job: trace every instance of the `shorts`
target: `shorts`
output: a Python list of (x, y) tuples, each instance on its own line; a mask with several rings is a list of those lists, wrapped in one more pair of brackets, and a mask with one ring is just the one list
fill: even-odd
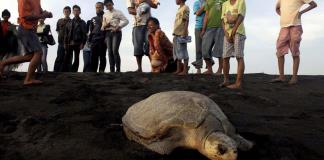
[(134, 56), (141, 56), (148, 55), (149, 47), (148, 43), (148, 39), (147, 26), (145, 25), (141, 26), (137, 26), (133, 28), (132, 39), (134, 47)]
[(234, 43), (229, 43), (225, 37), (224, 38), (224, 49), (223, 58), (227, 58), (231, 57), (242, 58), (244, 57), (244, 49), (246, 37), (245, 35), (237, 34), (236, 34), (234, 38)]
[(290, 50), (293, 56), (299, 56), (300, 54), (300, 50), (299, 50), (303, 32), (302, 26), (298, 25), (300, 26), (294, 26), (283, 28), (281, 28), (277, 42), (277, 56), (280, 57), (286, 55), (284, 54), (288, 54), (290, 48)]
[(203, 58), (206, 59), (212, 59), (212, 57), (221, 58), (222, 58), (223, 50), (224, 34), (224, 30), (221, 28), (209, 28), (205, 33), (202, 40), (202, 50)]
[(22, 28), (24, 27), (19, 26), (18, 29), (17, 33), (18, 43), (18, 51), (20, 55), (25, 55), (32, 54), (36, 52), (41, 52), (42, 50), (41, 44), (37, 35), (33, 30), (29, 30)]
[(189, 59), (188, 51), (187, 47), (187, 43), (178, 43), (180, 42), (176, 39), (181, 37), (177, 36), (175, 36), (173, 40), (173, 54), (174, 60), (185, 60)]

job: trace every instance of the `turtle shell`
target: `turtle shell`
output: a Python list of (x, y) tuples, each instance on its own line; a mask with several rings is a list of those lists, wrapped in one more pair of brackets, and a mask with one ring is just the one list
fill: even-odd
[(227, 119), (226, 117), (219, 108), (212, 100), (205, 96), (197, 93), (192, 92), (180, 91), (174, 91), (170, 92), (164, 92), (155, 94), (144, 100), (135, 104), (129, 108), (127, 112), (123, 118), (123, 125), (135, 135), (148, 140), (157, 138), (162, 136), (166, 134), (169, 129), (175, 127), (186, 128), (190, 128), (190, 129), (199, 127), (204, 121), (208, 114), (220, 114), (221, 119)]

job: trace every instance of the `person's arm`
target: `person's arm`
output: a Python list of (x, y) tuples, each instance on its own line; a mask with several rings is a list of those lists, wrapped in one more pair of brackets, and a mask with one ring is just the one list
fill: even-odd
[(276, 12), (280, 17), (281, 13), (280, 8), (281, 8), (280, 4), (280, 0), (278, 0), (276, 6)]
[(231, 38), (230, 40), (230, 37), (227, 31), (226, 32), (225, 22), (223, 18), (222, 21), (222, 27), (224, 31), (224, 34), (226, 39), (229, 43), (233, 43), (232, 40)]
[(146, 1), (150, 6), (152, 8), (156, 9), (158, 6), (158, 4), (153, 3), (152, 0), (146, 0)]
[(129, 24), (129, 21), (124, 14), (120, 11), (119, 14), (120, 22), (118, 28), (119, 26), (119, 30), (123, 28)]
[(200, 8), (199, 4), (200, 6), (200, 2), (196, 1), (193, 8), (194, 8), (193, 11), (194, 9), (194, 13), (196, 16), (200, 16), (205, 12), (204, 8), (204, 6), (203, 4)]
[(242, 23), (245, 17), (246, 11), (246, 7), (245, 0), (242, 0), (238, 7), (238, 17), (232, 31), (231, 36), (231, 37), (234, 42), (234, 38), (238, 29)]
[(162, 34), (163, 34), (161, 30), (159, 30), (161, 29), (157, 30), (154, 36), (154, 46), (157, 48), (155, 48), (159, 55), (163, 54), (163, 51), (161, 45), (161, 41), (160, 41)]
[(309, 6), (303, 10), (299, 12), (299, 17), (303, 16), (301, 15), (317, 7), (317, 3), (313, 1), (312, 0), (309, 4)]
[(190, 10), (188, 7), (187, 10), (186, 9), (183, 16), (183, 20), (185, 23), (185, 30), (186, 28), (185, 34), (186, 32), (185, 36), (188, 36), (189, 34), (189, 30), (188, 32), (189, 26), (189, 22)]
[(208, 22), (208, 11), (206, 11), (206, 13), (204, 17), (203, 26), (201, 33), (201, 37), (203, 37), (204, 33), (205, 34)]
[(56, 26), (56, 32), (59, 33), (59, 29), (60, 31), (59, 26), (60, 20), (58, 20)]
[(230, 38), (233, 40), (238, 29), (242, 22), (243, 22), (244, 18), (241, 14), (240, 14), (237, 19), (235, 24), (232, 30), (232, 32)]

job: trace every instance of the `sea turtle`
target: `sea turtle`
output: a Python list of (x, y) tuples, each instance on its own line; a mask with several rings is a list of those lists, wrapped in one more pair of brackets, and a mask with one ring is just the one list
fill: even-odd
[(245, 139), (236, 133), (235, 129), (216, 103), (204, 95), (192, 92), (182, 91), (172, 91), (170, 92), (164, 92), (155, 94), (144, 100), (135, 104), (129, 108), (126, 114), (122, 118), (124, 130), (127, 138), (143, 145), (149, 149), (160, 154), (169, 154), (176, 148), (181, 147), (185, 148), (196, 149), (211, 160), (237, 160), (237, 148), (244, 150), (252, 149), (253, 143)]

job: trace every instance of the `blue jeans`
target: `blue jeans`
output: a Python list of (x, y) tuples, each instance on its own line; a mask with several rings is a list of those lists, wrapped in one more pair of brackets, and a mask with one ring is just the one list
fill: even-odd
[(83, 72), (91, 72), (91, 51), (89, 50), (83, 50), (83, 55), (84, 65)]
[(119, 51), (120, 44), (122, 39), (122, 33), (121, 31), (115, 32), (108, 31), (106, 34), (106, 42), (108, 50), (109, 59), (110, 67), (110, 71), (113, 72), (120, 72), (121, 62)]

